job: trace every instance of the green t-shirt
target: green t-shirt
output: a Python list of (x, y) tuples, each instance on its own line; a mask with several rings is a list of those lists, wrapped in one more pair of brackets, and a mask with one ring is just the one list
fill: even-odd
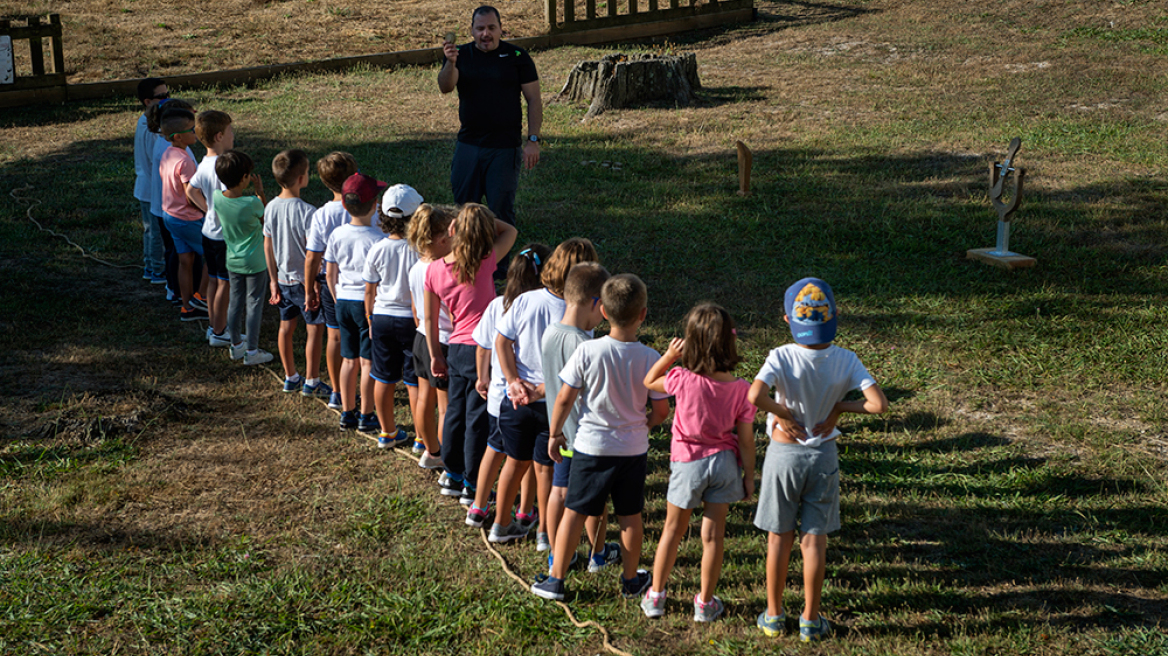
[(264, 206), (261, 200), (254, 196), (245, 196), (238, 198), (230, 198), (223, 195), (221, 191), (215, 190), (213, 203), (216, 215), (220, 223), (226, 247), (226, 267), (229, 272), (240, 274), (255, 274), (266, 270), (266, 263), (262, 225)]

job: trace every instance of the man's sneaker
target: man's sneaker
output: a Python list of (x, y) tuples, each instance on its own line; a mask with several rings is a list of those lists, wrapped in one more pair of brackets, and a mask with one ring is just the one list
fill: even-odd
[(773, 637), (779, 636), (786, 632), (786, 618), (785, 613), (781, 613), (777, 616), (768, 616), (765, 610), (758, 616), (756, 624), (761, 629), (766, 636)]
[(282, 390), (285, 393), (294, 393), (300, 391), (303, 386), (304, 378), (299, 376), (294, 380), (288, 380), (286, 377)]
[(488, 538), (488, 542), (501, 544), (526, 538), (527, 532), (515, 522), (512, 522), (506, 526), (501, 526), (496, 523), (492, 525)]
[(816, 621), (809, 621), (804, 619), (800, 616), (799, 624), (800, 630), (800, 641), (807, 642), (816, 641), (824, 638), (831, 633), (831, 627), (827, 620), (820, 615)]
[(358, 412), (355, 410), (342, 412), (339, 423), (341, 430), (352, 430), (358, 428), (359, 421)]
[(187, 322), (191, 321), (204, 320), (208, 318), (208, 314), (206, 309), (198, 308), (193, 306), (189, 309), (184, 309), (180, 310), (180, 321)]
[(151, 284), (166, 284), (167, 282), (165, 275), (161, 275), (152, 273), (150, 280)]
[(336, 391), (331, 391), (329, 398), (328, 407), (335, 410), (342, 410), (343, 408), (340, 392)]
[(243, 365), (257, 365), (270, 362), (275, 358), (272, 354), (262, 349), (258, 349), (254, 352), (246, 351), (243, 360)]
[(489, 517), (490, 510), (489, 503), (487, 509), (480, 509), (472, 504), (467, 512), (465, 523), (473, 528), (480, 529)]
[(439, 469), (444, 468), (444, 463), (440, 456), (432, 456), (429, 452), (424, 450), (419, 459), (418, 464), (420, 468), (429, 469)]
[(665, 614), (666, 596), (666, 591), (664, 590), (658, 595), (655, 596), (651, 588), (643, 595), (640, 606), (643, 612), (647, 618), (657, 618), (661, 617)]
[(359, 420), (358, 431), (365, 433), (380, 433), (381, 429), (380, 422), (375, 412), (371, 412), (367, 414), (359, 414)]
[(421, 456), (426, 450), (424, 443), (419, 439), (415, 439), (411, 448), (411, 453), (416, 456)]
[(537, 547), (536, 546), (538, 552), (549, 551), (551, 550), (551, 545), (549, 539), (548, 533), (544, 532), (538, 532), (536, 537)]
[(236, 345), (230, 345), (230, 358), (233, 360), (239, 360), (244, 358), (246, 354), (246, 344), (243, 343)]
[(629, 598), (639, 598), (650, 586), (652, 579), (652, 574), (642, 569), (638, 569), (636, 574), (633, 578), (627, 580), (621, 577), (621, 592), (624, 597)]
[(440, 489), (440, 494), (444, 496), (451, 496), (456, 497), (461, 495), (464, 486), (462, 480), (457, 480), (450, 476), (448, 472), (444, 472), (438, 479), (438, 485)]
[(218, 335), (214, 333), (212, 329), (208, 328), (208, 334), (207, 336), (209, 345), (213, 347), (227, 347), (231, 346), (231, 341), (229, 333), (225, 330), (224, 333)]
[(393, 448), (401, 445), (407, 443), (410, 439), (404, 429), (399, 429), (392, 435), (383, 432), (379, 434), (378, 443), (378, 448)]
[(191, 307), (205, 310), (209, 309), (205, 299), (198, 293), (196, 292), (191, 297), (188, 302)]
[(301, 395), (305, 397), (316, 398), (323, 398), (327, 399), (332, 395), (333, 391), (330, 386), (321, 381), (314, 385), (304, 384), (300, 391)]
[(590, 556), (587, 571), (591, 573), (597, 573), (603, 570), (609, 565), (621, 562), (621, 554), (620, 545), (615, 542), (605, 543), (601, 553), (594, 553)]
[(722, 601), (714, 595), (709, 602), (703, 602), (700, 597), (700, 593), (694, 596), (694, 622), (712, 622), (722, 615), (725, 609)]
[(534, 508), (533, 509), (532, 513), (515, 513), (515, 520), (529, 532), (533, 528), (538, 527), (539, 517), (538, 510)]
[(557, 601), (563, 601), (565, 594), (564, 580), (549, 576), (545, 579), (536, 583), (531, 586), (531, 591), (536, 595), (542, 598)]
[(461, 505), (469, 506), (473, 504), (476, 496), (476, 488), (464, 484), (459, 500)]

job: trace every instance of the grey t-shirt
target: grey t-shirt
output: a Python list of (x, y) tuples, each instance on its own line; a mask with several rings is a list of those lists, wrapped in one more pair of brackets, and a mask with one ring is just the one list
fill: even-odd
[[(550, 424), (556, 398), (562, 386), (562, 382), (558, 375), (578, 346), (592, 338), (591, 333), (556, 321), (545, 329), (541, 346), (542, 368), (546, 373), (544, 382), (549, 424)], [(563, 428), (568, 450), (573, 448), (579, 416), (579, 401), (571, 409)]]
[(291, 285), (304, 283), (304, 272), (306, 253), (306, 237), (311, 218), (316, 208), (299, 198), (277, 198), (269, 202), (264, 211), (264, 236), (272, 238), (272, 245), (277, 267), (277, 279), (280, 284)]

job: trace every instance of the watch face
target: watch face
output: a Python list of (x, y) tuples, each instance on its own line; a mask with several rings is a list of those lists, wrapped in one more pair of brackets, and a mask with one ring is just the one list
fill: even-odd
[(540, 138), (536, 135), (532, 135), (530, 136), (529, 137), (529, 141), (532, 142), (538, 143)]

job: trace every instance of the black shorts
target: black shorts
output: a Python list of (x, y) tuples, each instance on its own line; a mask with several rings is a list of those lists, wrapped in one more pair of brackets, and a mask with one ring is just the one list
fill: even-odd
[(540, 401), (515, 408), (509, 399), (504, 398), (500, 407), (499, 428), (506, 455), (510, 458), (521, 461), (533, 461), (542, 465), (554, 465), (547, 452), (549, 429), (546, 402)]
[(359, 358), (369, 360), (372, 356), (372, 347), (369, 335), (369, 327), (365, 313), (363, 301), (340, 301), (337, 305), (337, 315), (341, 337), (341, 352), (342, 358), (352, 360)]
[(226, 243), (222, 240), (214, 240), (202, 235), (202, 244), (204, 252), (203, 256), (209, 277), (224, 281), (229, 281), (229, 273), (226, 267)]
[[(425, 335), (420, 332), (416, 332), (412, 349), (415, 378), (427, 380), (433, 388), (440, 390), (447, 390), (449, 378), (439, 378), (432, 375), (431, 368), (431, 357)], [(449, 345), (441, 344), (444, 357), (448, 354)]]
[(335, 330), (339, 329), (339, 325), (336, 313), (336, 304), (333, 298), (324, 275), (322, 274), (317, 277), (319, 285), (319, 295), (320, 309), (324, 315), (324, 322), (327, 328), (331, 328)]
[(372, 344), (371, 378), (385, 384), (394, 384), (401, 380), (408, 385), (417, 385), (417, 378), (414, 371), (412, 352), (414, 337), (417, 333), (413, 318), (374, 314), (371, 318), (370, 337)]
[(617, 516), (629, 516), (641, 514), (644, 504), (644, 488), (647, 469), (647, 454), (636, 456), (591, 456), (575, 450), (568, 483), (565, 505), (573, 511), (589, 516), (600, 516), (604, 511), (607, 500), (611, 495), (614, 512)]

